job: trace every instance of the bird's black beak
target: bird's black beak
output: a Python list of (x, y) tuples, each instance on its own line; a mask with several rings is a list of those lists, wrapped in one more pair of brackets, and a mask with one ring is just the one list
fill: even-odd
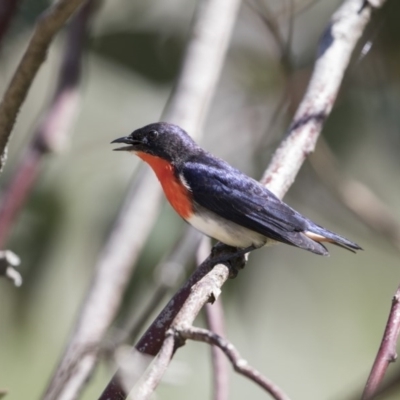
[(127, 146), (120, 147), (112, 150), (116, 151), (131, 151), (135, 150), (135, 144), (140, 144), (140, 142), (136, 140), (134, 140), (129, 136), (125, 137), (123, 137), (116, 139), (111, 142), (111, 144), (116, 143), (123, 143), (129, 145)]

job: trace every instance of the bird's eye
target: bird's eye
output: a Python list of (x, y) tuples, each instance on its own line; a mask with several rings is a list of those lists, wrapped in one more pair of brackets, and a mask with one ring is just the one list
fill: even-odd
[(150, 130), (148, 133), (148, 137), (151, 139), (155, 139), (159, 134), (160, 133), (156, 130)]

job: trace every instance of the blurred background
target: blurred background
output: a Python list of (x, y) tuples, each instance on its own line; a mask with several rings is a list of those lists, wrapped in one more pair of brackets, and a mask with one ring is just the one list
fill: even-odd
[[(364, 385), (380, 342), (394, 292), (400, 282), (399, 236), (400, 212), (400, 112), (400, 40), (400, 3), (390, 0), (375, 14), (354, 55), (333, 111), (324, 128), (320, 144), (311, 160), (306, 162), (285, 201), (316, 222), (360, 244), (365, 250), (356, 255), (330, 245), (331, 257), (325, 258), (283, 245), (254, 252), (245, 270), (224, 286), (222, 298), (226, 314), (227, 337), (236, 345), (242, 356), (297, 400), (346, 399)], [(0, 389), (8, 389), (7, 400), (39, 399), (59, 359), (92, 276), (93, 266), (140, 161), (130, 155), (113, 152), (109, 142), (161, 117), (176, 77), (195, 6), (192, 0), (153, 0), (141, 1), (115, 0), (101, 2), (91, 21), (89, 35), (84, 48), (80, 111), (69, 140), (43, 162), (38, 180), (5, 245), (22, 258), (23, 287), (16, 288), (8, 281), (0, 279)], [(318, 40), (340, 1), (275, 1), (243, 2), (234, 31), (228, 54), (204, 130), (202, 146), (258, 180), (285, 132), (307, 84), (314, 63)], [(184, 225), (166, 202), (143, 252), (110, 337), (121, 329), (124, 319), (141, 308), (154, 289), (154, 268), (182, 232)], [(21, 110), (10, 146), (8, 159), (0, 184), (3, 191), (53, 95), (66, 37), (64, 32), (58, 36)], [(161, 399), (210, 399), (212, 376), (209, 346), (191, 342), (178, 351), (164, 382), (155, 392)], [(0, 88), (4, 90), (28, 42), (36, 18), (49, 4), (46, 0), (20, 1), (18, 11), (0, 49)], [(265, 393), (248, 380), (231, 373), (231, 399), (266, 399)], [(103, 359), (81, 398), (96, 399), (113, 372)], [(279, 45), (267, 22), (273, 21), (284, 43)], [(351, 211), (359, 204), (366, 218)], [(369, 201), (372, 192), (380, 202)], [(389, 371), (394, 374), (399, 367), (394, 365)]]

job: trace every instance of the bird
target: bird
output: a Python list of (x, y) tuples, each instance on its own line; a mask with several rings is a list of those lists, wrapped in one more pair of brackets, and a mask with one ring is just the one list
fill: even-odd
[(165, 122), (156, 122), (135, 130), (130, 135), (113, 140), (111, 143), (123, 143), (124, 147), (118, 147), (113, 150), (133, 153), (151, 166), (155, 173), (171, 206), (185, 221), (204, 234), (234, 248), (242, 249), (243, 253), (271, 244), (282, 243), (297, 247), (319, 255), (330, 255), (324, 243), (330, 243), (354, 252), (361, 249), (359, 245), (315, 223), (286, 204), (259, 182), (233, 167), (225, 161), (213, 155), (202, 148), (179, 126)]

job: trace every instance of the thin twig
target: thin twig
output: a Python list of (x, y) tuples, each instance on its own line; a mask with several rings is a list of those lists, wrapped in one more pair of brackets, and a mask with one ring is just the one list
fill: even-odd
[(288, 396), (276, 385), (265, 377), (253, 367), (249, 365), (247, 361), (243, 359), (233, 344), (217, 334), (209, 330), (191, 326), (174, 328), (177, 334), (184, 339), (189, 339), (204, 342), (220, 348), (230, 361), (235, 371), (245, 376), (257, 384), (270, 394), (275, 400), (290, 400)]
[(363, 400), (372, 399), (380, 386), (386, 373), (388, 366), (397, 359), (396, 347), (398, 338), (400, 333), (400, 285), (397, 289), (392, 301), (392, 304), (382, 341), (364, 390), (362, 397)]
[(80, 6), (84, 3), (84, 0), (59, 0), (47, 10), (39, 17), (33, 34), (26, 50), (7, 88), (0, 105), (0, 172), (4, 166), (6, 159), (6, 147), (8, 142), (20, 108), (25, 99), (36, 74), (45, 59), (51, 42), (56, 34), (77, 9)]
[[(212, 345), (211, 351), (213, 374), (212, 372), (213, 382), (213, 400), (229, 400), (229, 374), (228, 365), (220, 349)], [(213, 304), (206, 303), (205, 307), (206, 323), (210, 330), (215, 333), (222, 336), (225, 329), (224, 326), (224, 312), (221, 298), (219, 296)]]
[(291, 19), (289, 22), (289, 28), (287, 40), (283, 37), (277, 16), (273, 13), (265, 2), (262, 3), (262, 5), (258, 6), (248, 2), (247, 4), (255, 13), (262, 21), (264, 25), (267, 29), (269, 33), (272, 37), (275, 43), (278, 50), (281, 64), (286, 75), (290, 71), (291, 67), (291, 42), (288, 41), (292, 39), (292, 27), (293, 23)]
[[(212, 364), (213, 370), (212, 374), (213, 380), (213, 400), (229, 400), (229, 374), (228, 365), (222, 351), (218, 348), (212, 345), (211, 350)], [(208, 329), (221, 336), (225, 336), (224, 317), (224, 312), (221, 298), (219, 296), (212, 304), (206, 304), (204, 308)], [(211, 253), (211, 240), (207, 237), (203, 236), (203, 240), (201, 242), (197, 252), (197, 263), (199, 264)]]

